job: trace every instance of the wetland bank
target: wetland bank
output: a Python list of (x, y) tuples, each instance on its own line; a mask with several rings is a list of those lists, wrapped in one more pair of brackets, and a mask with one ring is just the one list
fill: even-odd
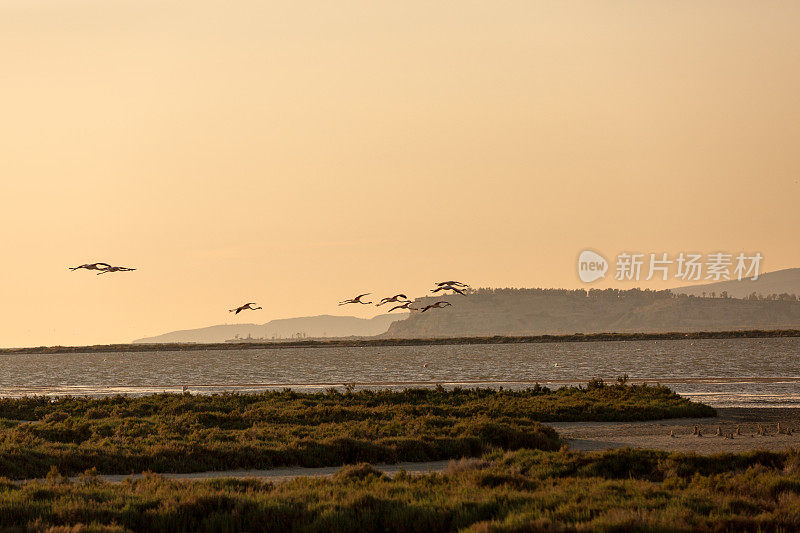
[[(626, 384), (624, 378), (611, 385), (596, 379), (582, 386), (551, 389), (539, 386), (524, 390), (468, 389), (353, 390), (300, 393), (290, 390), (252, 394), (164, 394), (135, 397), (63, 398), (30, 397), (0, 399), (0, 518), (6, 531), (222, 531), (226, 530), (303, 531), (413, 531), (776, 530), (793, 530), (800, 526), (800, 456), (792, 450), (702, 456), (689, 453), (627, 449), (592, 452), (571, 451), (567, 443), (549, 424), (685, 420), (700, 425), (718, 415), (715, 409), (681, 397), (664, 386)], [(150, 473), (273, 467), (277, 465), (348, 465), (327, 478), (302, 477), (279, 483), (256, 479), (175, 480)], [(365, 463), (453, 459), (443, 471), (411, 475), (401, 470), (390, 477)], [(143, 472), (145, 476), (113, 483), (102, 480), (100, 474)]]
[(75, 474), (94, 467), (102, 474), (122, 474), (145, 471), (180, 472), (285, 466), (331, 466), (367, 462), (427, 461), (479, 456), (493, 449), (513, 450), (522, 448), (557, 450), (564, 444), (546, 421), (618, 421), (713, 416), (714, 409), (680, 397), (664, 386), (607, 385), (596, 380), (585, 387), (565, 387), (553, 390), (541, 386), (519, 391), (486, 389), (411, 389), (403, 391), (336, 391), (304, 394), (290, 390), (249, 395), (239, 394), (208, 395), (166, 394), (136, 397), (60, 398), (32, 397), (0, 400), (0, 475), (12, 478), (42, 477), (54, 466), (63, 474)]

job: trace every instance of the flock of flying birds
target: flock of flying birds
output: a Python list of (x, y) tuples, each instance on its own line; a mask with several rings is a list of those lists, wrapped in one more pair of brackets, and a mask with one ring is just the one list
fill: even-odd
[[(388, 311), (389, 312), (399, 309), (424, 312), (432, 309), (445, 307), (453, 305), (447, 301), (441, 300), (421, 308), (411, 308), (412, 302), (405, 294), (398, 294), (384, 298), (375, 306), (381, 306), (388, 303), (399, 303)], [(76, 267), (69, 267), (69, 270), (75, 271), (81, 269), (98, 271), (97, 275), (118, 272), (134, 271), (136, 268), (113, 266), (107, 263), (99, 262), (95, 263), (83, 264)], [(463, 289), (470, 288), (468, 284), (453, 280), (436, 283), (436, 288), (429, 292), (436, 293), (443, 291), (452, 291), (451, 294), (466, 295)], [(369, 305), (374, 303), (361, 300), (372, 293), (365, 293), (340, 302), (339, 305), (358, 304)], [(253, 302), (249, 302), (228, 311), (238, 315), (241, 311), (263, 309)]]
[[(397, 294), (393, 296), (384, 298), (375, 306), (380, 306), (389, 303), (397, 303), (401, 304), (391, 308), (388, 312), (400, 309), (425, 312), (431, 309), (451, 306), (452, 304), (446, 301), (439, 301), (421, 308), (414, 308), (410, 307), (413, 302), (404, 294)], [(450, 294), (455, 294), (466, 295), (463, 289), (469, 287), (469, 285), (453, 280), (436, 283), (436, 288), (431, 290), (432, 294), (442, 291), (454, 291)], [(356, 304), (361, 304), (368, 305), (374, 302), (363, 302), (362, 298), (372, 293), (365, 293), (338, 303), (339, 305)]]

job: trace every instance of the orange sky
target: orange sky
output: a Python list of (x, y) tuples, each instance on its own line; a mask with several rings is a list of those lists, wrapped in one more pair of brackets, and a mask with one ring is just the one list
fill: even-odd
[[(461, 278), (477, 286), (581, 286), (574, 267), (578, 252), (588, 247), (612, 256), (622, 249), (649, 252), (762, 252), (766, 271), (799, 266), (800, 189), (800, 3), (794, 2), (339, 2), (230, 2), (98, 1), (0, 0), (0, 136), (2, 263), (0, 267), (0, 346), (121, 342), (176, 329), (327, 313), (375, 314), (375, 308), (339, 308), (335, 302), (359, 292), (422, 294), (434, 280)], [(139, 268), (136, 272), (99, 276), (66, 268), (95, 260)], [(233, 318), (226, 309), (253, 300), (265, 310)], [(643, 284), (653, 289), (682, 283), (653, 283)]]

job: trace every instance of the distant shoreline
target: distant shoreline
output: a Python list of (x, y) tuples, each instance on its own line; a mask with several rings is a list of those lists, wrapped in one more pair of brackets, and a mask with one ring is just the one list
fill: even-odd
[(791, 329), (787, 330), (754, 330), (648, 333), (605, 333), (525, 336), (454, 337), (420, 338), (377, 338), (288, 341), (284, 342), (194, 343), (119, 344), (84, 346), (59, 346), (0, 349), (0, 354), (99, 353), (124, 352), (223, 350), (307, 348), (404, 346), (431, 345), (467, 345), (535, 343), (583, 342), (633, 341), (652, 340), (681, 340), (800, 337), (800, 330)]

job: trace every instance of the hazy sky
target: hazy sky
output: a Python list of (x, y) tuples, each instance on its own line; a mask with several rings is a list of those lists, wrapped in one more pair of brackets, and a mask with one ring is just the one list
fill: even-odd
[[(0, 144), (2, 260), (0, 267), (0, 346), (121, 342), (176, 329), (327, 313), (372, 316), (376, 307), (337, 307), (336, 302), (359, 292), (423, 294), (434, 280), (463, 279), (476, 286), (579, 287), (575, 264), (578, 253), (588, 246), (611, 256), (622, 250), (649, 252), (762, 252), (766, 271), (800, 266), (797, 229), (800, 224), (800, 3), (763, 1), (577, 2), (221, 2), (0, 0)], [(135, 267), (137, 272), (100, 275), (66, 268), (94, 260)], [(226, 309), (253, 300), (265, 310), (233, 317)], [(652, 289), (681, 283), (643, 283)]]

